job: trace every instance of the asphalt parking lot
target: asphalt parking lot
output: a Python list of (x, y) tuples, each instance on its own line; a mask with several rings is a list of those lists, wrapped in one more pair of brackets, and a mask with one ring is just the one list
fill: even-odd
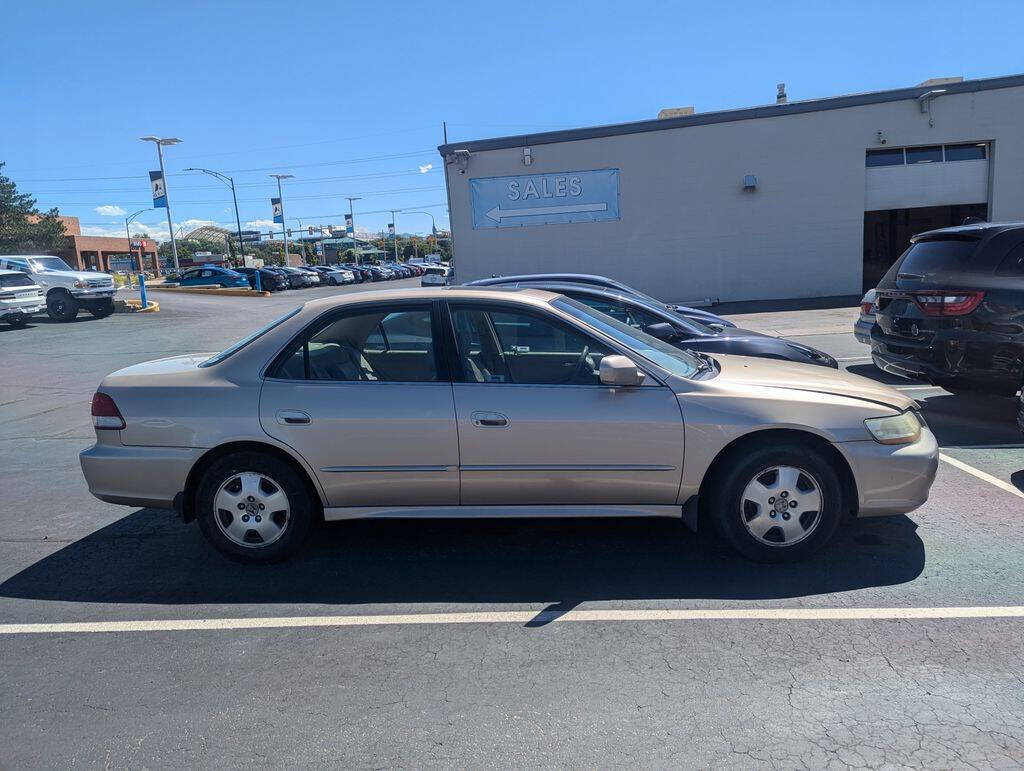
[[(428, 766), (872, 766), (1011, 767), (1024, 763), (1024, 492), (1024, 445), (1011, 399), (961, 396), (879, 374), (851, 333), (856, 307), (753, 311), (730, 317), (740, 325), (783, 334), (831, 353), (849, 371), (890, 382), (919, 399), (944, 455), (929, 503), (908, 516), (854, 522), (817, 557), (796, 566), (762, 566), (744, 562), (710, 537), (671, 521), (356, 522), (327, 526), (298, 560), (264, 568), (228, 563), (171, 512), (106, 505), (88, 495), (76, 454), (93, 441), (88, 401), (104, 374), (132, 363), (180, 353), (218, 350), (306, 298), (353, 291), (350, 287), (295, 291), (256, 299), (160, 294), (161, 312), (0, 330), (0, 766)], [(19, 634), (18, 624), (54, 624)]]

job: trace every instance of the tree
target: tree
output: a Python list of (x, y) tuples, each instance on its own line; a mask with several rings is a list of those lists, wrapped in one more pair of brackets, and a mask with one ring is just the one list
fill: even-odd
[[(41, 214), (36, 207), (36, 200), (26, 193), (19, 193), (16, 185), (12, 180), (0, 173), (0, 249), (0, 254), (35, 253), (58, 252), (65, 248), (66, 242), (64, 225), (58, 218), (58, 210), (54, 208)], [(5, 165), (0, 161), (0, 172)]]

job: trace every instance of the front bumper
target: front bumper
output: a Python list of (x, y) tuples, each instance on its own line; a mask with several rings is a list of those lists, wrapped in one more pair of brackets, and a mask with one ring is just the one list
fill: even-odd
[(868, 517), (904, 514), (917, 508), (926, 502), (937, 471), (939, 450), (935, 437), (927, 427), (923, 426), (918, 442), (905, 445), (885, 445), (872, 440), (845, 442), (838, 445), (850, 464), (858, 490), (858, 517)]
[(78, 300), (97, 300), (112, 299), (116, 292), (116, 287), (105, 287), (82, 289), (69, 289), (71, 295)]
[(98, 443), (80, 452), (80, 462), (90, 493), (104, 502), (137, 507), (172, 508), (175, 496), (184, 490), (188, 474), (205, 450), (193, 448), (127, 446), (117, 444)]

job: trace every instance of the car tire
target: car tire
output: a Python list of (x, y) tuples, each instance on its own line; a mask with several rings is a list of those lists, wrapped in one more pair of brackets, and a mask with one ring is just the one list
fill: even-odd
[[(798, 561), (816, 552), (832, 537), (842, 517), (842, 488), (839, 477), (830, 459), (803, 444), (784, 443), (751, 448), (747, 446), (725, 458), (712, 480), (708, 511), (719, 535), (742, 556), (755, 562), (776, 563)], [(806, 505), (817, 502), (813, 508), (803, 509), (800, 503), (801, 497)]]
[(96, 318), (105, 318), (113, 314), (114, 310), (113, 300), (109, 300), (96, 305), (92, 305), (88, 307), (89, 312)]
[(10, 316), (3, 319), (11, 326), (18, 329), (25, 328), (29, 322), (31, 316), (25, 315), (21, 316)]
[(273, 455), (257, 452), (240, 452), (228, 455), (214, 462), (202, 475), (196, 492), (196, 512), (200, 528), (207, 540), (220, 552), (234, 559), (249, 563), (266, 563), (279, 561), (291, 556), (299, 550), (307, 536), (313, 519), (314, 506), (302, 477), (290, 464)]
[(51, 319), (58, 322), (69, 322), (73, 320), (77, 317), (79, 309), (79, 305), (77, 300), (69, 294), (65, 292), (55, 292), (46, 299), (47, 313)]

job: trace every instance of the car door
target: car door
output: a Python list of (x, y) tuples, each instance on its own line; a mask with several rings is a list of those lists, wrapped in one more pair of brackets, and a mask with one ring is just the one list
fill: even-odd
[(366, 303), (326, 314), (315, 322), (270, 366), (262, 388), (259, 412), (264, 431), (295, 449), (318, 475), (330, 506), (456, 505), (459, 499), (458, 449), (452, 388), (446, 362), (439, 355), (435, 340), (439, 311), (430, 300), (395, 303)]
[(551, 313), (514, 304), (475, 302), (450, 302), (455, 404), (460, 452), (462, 505), (663, 505), (676, 503), (683, 459), (683, 426), (679, 405), (671, 390), (649, 377), (646, 385), (629, 388), (600, 385), (598, 374), (601, 357), (616, 351)]

